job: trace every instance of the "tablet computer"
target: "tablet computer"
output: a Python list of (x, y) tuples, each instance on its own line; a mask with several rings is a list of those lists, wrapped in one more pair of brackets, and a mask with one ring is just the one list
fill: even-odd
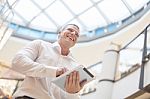
[(74, 71), (78, 71), (80, 76), (80, 81), (82, 81), (86, 79), (87, 81), (87, 83), (92, 80), (96, 78), (95, 77), (91, 72), (87, 70), (84, 66), (81, 65), (77, 67), (70, 71), (68, 71), (60, 76), (53, 80), (52, 82), (62, 89), (65, 90), (65, 84), (66, 76), (70, 74), (70, 73)]

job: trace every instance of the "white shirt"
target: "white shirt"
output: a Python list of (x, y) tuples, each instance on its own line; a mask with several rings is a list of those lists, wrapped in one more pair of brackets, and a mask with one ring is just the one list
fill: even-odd
[(15, 93), (13, 97), (24, 96), (24, 95), (32, 97), (38, 99), (79, 99), (79, 95), (77, 94), (70, 94), (66, 92), (65, 92), (51, 82), (51, 80), (55, 78), (56, 76), (56, 69), (59, 67), (66, 67), (69, 69), (71, 69), (77, 66), (78, 65), (70, 53), (66, 56), (61, 55), (61, 49), (60, 45), (56, 42), (52, 44), (51, 43), (40, 40), (36, 40), (32, 42), (20, 51), (17, 53), (12, 61), (12, 69), (25, 75), (27, 75), (26, 76), (22, 84)]

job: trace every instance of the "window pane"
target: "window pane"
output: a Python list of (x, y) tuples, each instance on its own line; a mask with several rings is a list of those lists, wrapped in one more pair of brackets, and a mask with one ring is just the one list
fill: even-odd
[(149, 0), (137, 0), (139, 1), (135, 0), (126, 0), (126, 1), (133, 10), (136, 11), (143, 7)]
[[(25, 26), (25, 24), (21, 18), (17, 15), (16, 16), (15, 12), (11, 22), (17, 23), (17, 24)], [(9, 19), (8, 18), (8, 20), (9, 20)]]
[(11, 5), (17, 1), (15, 0), (8, 0), (8, 3)]
[(106, 24), (106, 23), (102, 16), (100, 14), (96, 9), (97, 8), (93, 8), (84, 13), (79, 17), (86, 26), (88, 30), (92, 30), (101, 26), (107, 25)]
[(55, 31), (57, 30), (57, 27), (50, 21), (51, 20), (47, 18), (44, 14), (41, 14), (31, 22), (30, 27), (32, 27), (40, 30), (47, 31), (52, 31), (50, 32)]
[(50, 4), (55, 1), (57, 0), (34, 0), (34, 2), (36, 2), (39, 6), (40, 4), (40, 6), (42, 9), (45, 8)]
[(40, 10), (29, 0), (20, 0), (17, 4), (15, 8), (16, 13), (17, 12), (24, 18), (28, 21), (30, 21), (33, 17), (37, 15), (38, 12), (39, 14)]
[(92, 3), (88, 0), (79, 0), (81, 1), (77, 0), (63, 0), (75, 14), (78, 14), (82, 12), (86, 9), (90, 7), (91, 5), (92, 7)]
[(68, 21), (73, 18), (72, 14), (69, 12), (67, 8), (65, 8), (65, 7), (60, 1), (56, 1), (54, 4), (47, 9), (46, 8), (46, 12), (50, 15), (50, 18), (51, 16), (53, 20), (54, 19), (60, 26), (66, 23), (66, 21)]
[(131, 14), (129, 12), (125, 5), (120, 1), (122, 0), (105, 0), (98, 4), (99, 7), (103, 12), (109, 19), (110, 20), (113, 22), (118, 22), (116, 21), (121, 20), (125, 18)]

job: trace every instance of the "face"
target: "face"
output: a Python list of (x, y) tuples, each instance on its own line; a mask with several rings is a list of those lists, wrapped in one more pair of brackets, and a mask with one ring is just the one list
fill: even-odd
[(69, 47), (69, 48), (74, 46), (76, 43), (79, 36), (79, 31), (78, 27), (77, 27), (73, 25), (69, 25), (67, 26), (60, 32), (59, 39), (61, 42), (61, 43), (65, 44), (65, 46)]

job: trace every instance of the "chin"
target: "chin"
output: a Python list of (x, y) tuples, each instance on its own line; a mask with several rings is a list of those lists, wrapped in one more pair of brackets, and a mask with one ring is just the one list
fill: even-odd
[(75, 45), (73, 41), (66, 39), (68, 40), (64, 40), (66, 41), (64, 42), (66, 46), (71, 47), (73, 47)]
[(70, 44), (72, 43), (68, 42), (65, 44), (70, 48), (74, 46), (76, 44)]
[(75, 45), (71, 44), (69, 46), (70, 48), (74, 46)]

